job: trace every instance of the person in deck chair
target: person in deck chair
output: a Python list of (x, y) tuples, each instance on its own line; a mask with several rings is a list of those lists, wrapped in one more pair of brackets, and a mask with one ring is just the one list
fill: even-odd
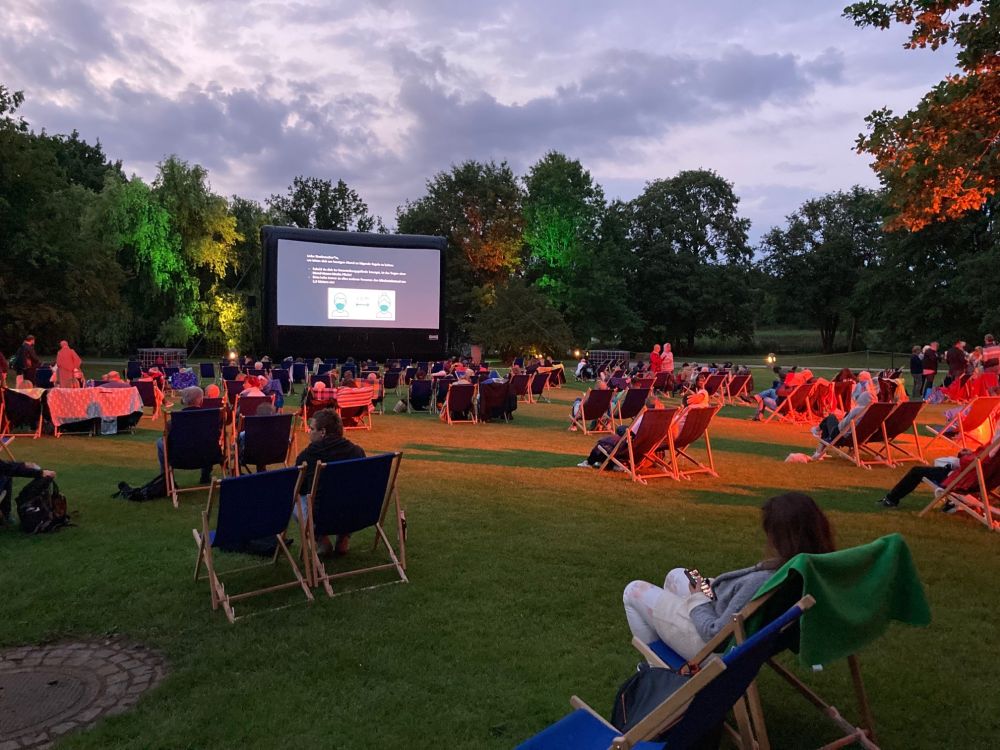
[[(639, 414), (629, 426), (619, 425), (616, 429), (614, 434), (602, 436), (594, 446), (585, 460), (576, 465), (581, 468), (599, 468), (607, 457), (606, 453), (602, 452), (601, 448), (608, 452), (614, 449), (621, 437), (625, 435), (626, 430), (630, 430), (633, 436), (637, 434), (642, 420), (643, 415)], [(662, 408), (662, 404), (654, 397), (649, 397), (646, 401), (646, 409), (652, 409)], [(609, 465), (610, 470), (620, 470), (620, 468)]]
[[(199, 386), (192, 386), (181, 390), (180, 395), (182, 411), (198, 410), (202, 408), (204, 396), (204, 392)], [(161, 473), (165, 472), (164, 445), (164, 437), (159, 437), (156, 442), (157, 456)], [(211, 481), (211, 474), (213, 465), (202, 467), (199, 484), (209, 484)]]
[(749, 603), (756, 592), (780, 566), (799, 553), (827, 553), (835, 550), (833, 533), (828, 519), (812, 498), (804, 494), (792, 492), (773, 497), (762, 506), (761, 521), (767, 544), (765, 559), (752, 566), (724, 573), (714, 578), (703, 578), (696, 571), (674, 567), (666, 576), (662, 587), (639, 579), (629, 583), (622, 594), (626, 618), (632, 634), (646, 643), (662, 640), (685, 659), (693, 658), (720, 630), (731, 623), (734, 615)]

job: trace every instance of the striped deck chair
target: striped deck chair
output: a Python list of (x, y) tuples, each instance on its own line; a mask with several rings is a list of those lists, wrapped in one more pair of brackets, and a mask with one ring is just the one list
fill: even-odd
[(281, 464), (287, 468), (293, 449), (293, 413), (256, 416), (246, 416), (239, 419), (234, 434), (233, 454), (235, 458), (233, 462), (233, 472), (237, 477), (242, 473), (249, 473), (248, 467), (264, 467), (275, 464)]
[(763, 410), (770, 412), (764, 421), (768, 422), (775, 418), (785, 422), (796, 422), (809, 421), (809, 397), (815, 384), (807, 383), (796, 386), (788, 396), (772, 410), (767, 407)]
[[(976, 448), (989, 442), (992, 437), (996, 432), (996, 413), (1000, 406), (1000, 397), (990, 396), (975, 399), (959, 412), (946, 424), (942, 426), (926, 426), (927, 430), (934, 436), (927, 447), (931, 446), (939, 439), (944, 439), (955, 447), (968, 448), (971, 441)], [(988, 427), (989, 437), (985, 440), (981, 440), (971, 434), (984, 427)]]
[(612, 413), (612, 425), (616, 421), (620, 424), (624, 424), (625, 420), (632, 420), (644, 411), (646, 407), (646, 402), (651, 394), (651, 386), (643, 387), (634, 385), (625, 391), (625, 395), (615, 404)]
[(550, 403), (550, 399), (545, 395), (545, 391), (548, 387), (548, 371), (543, 368), (539, 368), (532, 379), (530, 384), (528, 404), (543, 401)]
[[(203, 564), (209, 584), (212, 609), (222, 608), (231, 624), (237, 620), (233, 602), (287, 588), (300, 587), (310, 603), (314, 598), (306, 580), (288, 549), (284, 537), (300, 492), (304, 467), (294, 467), (213, 481), (206, 508), (202, 513), (201, 529), (191, 530), (199, 550), (193, 578), (198, 581)], [(282, 554), (292, 568), (293, 580), (233, 594), (223, 586), (221, 575), (240, 573), (276, 565)], [(272, 537), (276, 540), (275, 554), (270, 562), (224, 571), (218, 570), (216, 552), (243, 552), (251, 542)], [(209, 527), (214, 504), (218, 506), (215, 530)]]
[(979, 450), (974, 460), (968, 465), (950, 482), (943, 486), (939, 486), (927, 479), (922, 480), (934, 490), (934, 498), (918, 515), (924, 516), (935, 507), (949, 500), (960, 509), (993, 531), (1000, 531), (1000, 432), (991, 442)]
[[(575, 416), (571, 415), (570, 420), (574, 426), (585, 434), (612, 432), (613, 426), (613, 416), (610, 412), (614, 391), (607, 389), (600, 390), (596, 389), (587, 389), (580, 403), (578, 412)], [(594, 424), (593, 428), (587, 428), (590, 423)]]
[[(876, 434), (861, 447), (886, 461), (889, 465), (893, 466), (912, 461), (926, 464), (916, 425), (916, 420), (925, 403), (921, 401), (906, 401), (898, 404), (884, 422), (881, 434)], [(902, 440), (908, 433), (912, 433), (912, 443), (909, 447), (902, 445)], [(881, 441), (882, 449), (876, 448)]]
[[(0, 434), (4, 437), (29, 436), (35, 439), (39, 438), (42, 431), (43, 417), (42, 389), (18, 389), (6, 388), (0, 390)], [(18, 427), (27, 430), (18, 432)]]
[(373, 391), (370, 387), (363, 386), (356, 388), (337, 388), (336, 393), (336, 409), (341, 418), (345, 430), (352, 429), (363, 429), (372, 430), (372, 415)]
[(607, 456), (599, 468), (603, 470), (610, 469), (612, 465), (617, 466), (629, 475), (632, 481), (647, 485), (647, 479), (669, 476), (673, 477), (673, 472), (664, 463), (658, 455), (667, 441), (673, 421), (680, 409), (675, 407), (660, 409), (648, 409), (643, 412), (635, 431), (630, 427), (610, 450), (599, 445), (599, 450)]
[(175, 470), (200, 470), (204, 467), (224, 464), (224, 424), (221, 413), (215, 409), (201, 409), (171, 413), (165, 416), (164, 433), (164, 461), (166, 489), (175, 507), (179, 507), (179, 493), (210, 489), (211, 485), (200, 485), (179, 489), (174, 474)]
[(149, 416), (144, 414), (154, 421), (160, 416), (161, 412), (162, 394), (156, 387), (152, 380), (141, 379), (132, 381), (130, 384), (136, 388), (142, 401), (143, 407), (152, 407), (152, 412)]
[(737, 400), (745, 396), (749, 396), (752, 376), (748, 374), (742, 375), (734, 375), (726, 385), (726, 391), (725, 398), (730, 405), (735, 404)]
[(873, 449), (867, 449), (870, 443), (886, 442), (884, 432), (885, 422), (896, 407), (895, 404), (877, 401), (872, 403), (853, 419), (845, 431), (838, 435), (831, 441), (820, 440), (821, 450), (818, 459), (822, 459), (829, 450), (850, 461), (860, 468), (870, 468), (873, 464), (892, 465), (887, 456), (881, 454)]
[[(406, 522), (396, 485), (402, 454), (398, 452), (336, 462), (318, 463), (308, 497), (307, 530), (304, 536), (308, 539), (307, 576), (312, 586), (322, 585), (329, 596), (335, 595), (330, 581), (392, 568), (399, 577), (391, 583), (408, 582), (406, 574)], [(374, 553), (383, 542), (390, 562), (328, 573), (319, 557), (317, 539), (326, 536), (352, 535), (369, 527), (375, 529)], [(386, 518), (390, 511), (391, 504), (394, 508), (398, 552), (391, 543), (384, 529)]]
[(458, 423), (470, 423), (475, 424), (477, 420), (475, 409), (477, 386), (472, 384), (455, 382), (448, 385), (443, 406), (439, 418), (450, 425)]
[[(688, 479), (695, 474), (706, 473), (714, 477), (719, 477), (714, 467), (714, 462), (708, 430), (710, 423), (721, 407), (717, 406), (687, 408), (675, 421), (683, 420), (679, 430), (675, 435), (676, 425), (670, 432), (666, 445), (662, 446), (661, 458), (672, 473), (674, 479)], [(691, 445), (703, 438), (707, 457), (707, 466), (694, 458), (689, 452)], [(685, 470), (680, 466), (682, 457), (694, 467)]]
[(725, 654), (712, 659), (691, 676), (665, 671), (664, 683), (676, 682), (676, 688), (645, 716), (616, 728), (575, 695), (570, 700), (573, 712), (518, 746), (517, 750), (626, 750), (670, 750), (717, 746), (717, 737), (711, 745), (706, 744), (751, 685), (765, 663), (780, 650), (786, 634), (814, 603), (813, 597), (806, 597)]
[(720, 404), (724, 403), (725, 395), (726, 391), (725, 387), (728, 380), (728, 375), (724, 373), (715, 373), (708, 376), (705, 382), (704, 387), (709, 397), (709, 403), (715, 402)]

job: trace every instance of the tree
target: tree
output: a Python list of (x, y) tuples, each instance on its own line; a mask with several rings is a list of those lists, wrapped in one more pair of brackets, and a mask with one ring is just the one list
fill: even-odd
[(99, 193), (103, 188), (106, 175), (111, 172), (120, 178), (125, 179), (121, 161), (111, 162), (104, 153), (99, 139), (93, 146), (80, 138), (78, 131), (73, 130), (69, 136), (61, 135), (47, 136), (56, 156), (57, 163), (63, 168), (70, 183), (78, 185)]
[(648, 183), (643, 193), (631, 202), (629, 240), (633, 255), (629, 281), (629, 295), (643, 321), (643, 336), (647, 342), (685, 339), (689, 350), (693, 350), (696, 334), (713, 331), (748, 338), (752, 335), (752, 301), (749, 294), (750, 249), (746, 241), (750, 221), (737, 215), (738, 201), (731, 184), (710, 170), (681, 171), (676, 177)]
[(881, 230), (883, 203), (879, 194), (856, 186), (849, 193), (837, 192), (806, 202), (787, 218), (787, 228), (774, 228), (763, 238), (762, 249), (765, 253), (763, 268), (774, 278), (779, 304), (787, 315), (793, 315), (802, 323), (808, 323), (819, 328), (823, 353), (832, 352), (836, 334), (843, 321), (853, 313), (852, 338), (856, 338), (861, 311), (867, 307), (857, 290), (866, 270), (873, 267), (882, 258), (884, 237)]
[(906, 49), (938, 48), (946, 43), (956, 47), (960, 74), (948, 76), (923, 97), (914, 109), (899, 117), (886, 107), (867, 116), (868, 134), (858, 136), (857, 151), (874, 156), (873, 168), (888, 191), (888, 198), (896, 213), (888, 225), (916, 231), (931, 223), (957, 218), (982, 207), (1000, 185), (1000, 7), (995, 1), (975, 3), (970, 0), (896, 0), (892, 2), (865, 1), (849, 5), (843, 13), (860, 27), (889, 28), (894, 22), (913, 27)]
[(523, 193), (510, 167), (505, 163), (498, 164), (469, 161), (437, 175), (428, 181), (426, 195), (401, 207), (397, 215), (398, 232), (444, 236), (448, 241), (445, 262), (445, 327), (449, 341), (449, 346), (453, 348), (467, 337), (474, 312), (491, 301), (495, 289), (522, 268), (523, 217), (521, 212)]
[(303, 228), (368, 232), (384, 229), (379, 218), (371, 216), (367, 205), (356, 191), (352, 189), (341, 179), (335, 185), (329, 180), (312, 177), (296, 176), (286, 196), (272, 195), (266, 203), (275, 214), (278, 223)]
[(513, 278), (496, 289), (492, 303), (483, 307), (476, 313), (471, 334), (486, 347), (487, 351), (496, 351), (505, 361), (525, 352), (559, 356), (566, 352), (573, 337), (563, 318), (538, 289), (525, 283), (523, 279)]

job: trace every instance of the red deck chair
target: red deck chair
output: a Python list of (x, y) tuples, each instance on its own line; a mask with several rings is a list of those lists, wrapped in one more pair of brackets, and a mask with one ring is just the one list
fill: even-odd
[(965, 403), (971, 400), (971, 396), (969, 386), (969, 380), (963, 376), (954, 379), (949, 385), (940, 387), (940, 392), (950, 401), (957, 403)]
[(950, 483), (941, 487), (926, 479), (922, 480), (933, 489), (935, 494), (934, 499), (918, 514), (922, 517), (936, 506), (948, 500), (955, 504), (959, 509), (968, 514), (994, 531), (1000, 531), (1000, 499), (997, 494), (1000, 489), (1000, 434), (980, 450), (976, 458), (957, 475)]
[[(612, 399), (615, 392), (609, 389), (598, 390), (594, 389), (588, 389), (582, 398), (578, 414), (570, 418), (572, 423), (585, 434), (611, 432), (614, 425), (613, 416), (610, 412)], [(594, 428), (588, 430), (588, 423), (595, 422)]]
[(726, 385), (726, 400), (731, 404), (736, 403), (736, 400), (742, 396), (748, 396), (750, 391), (751, 375), (745, 374), (743, 375), (734, 375)]
[[(672, 429), (662, 455), (665, 465), (671, 472), (674, 479), (689, 479), (693, 474), (706, 473), (718, 478), (715, 468), (708, 431), (710, 423), (721, 407), (720, 406), (690, 408), (686, 410), (681, 428), (675, 436)], [(703, 437), (707, 455), (707, 465), (695, 459), (689, 452), (690, 446)], [(680, 461), (682, 457), (695, 467), (683, 471)]]
[(620, 424), (624, 424), (625, 420), (631, 420), (635, 418), (645, 410), (647, 401), (651, 392), (651, 387), (638, 387), (634, 385), (626, 391), (624, 397), (616, 404), (612, 412), (612, 424), (616, 421)]
[(634, 434), (630, 427), (610, 451), (599, 448), (607, 456), (599, 468), (602, 470), (610, 468), (609, 464), (613, 464), (629, 474), (632, 481), (647, 484), (647, 479), (668, 476), (673, 477), (673, 471), (662, 460), (658, 454), (668, 439), (673, 420), (680, 410), (676, 407), (661, 409), (648, 409), (642, 413), (641, 420)]
[(764, 421), (768, 422), (777, 417), (780, 421), (797, 422), (809, 420), (809, 407), (808, 398), (815, 384), (802, 384), (795, 387), (787, 397), (772, 410), (765, 406), (765, 411), (771, 412)]
[(645, 388), (652, 389), (655, 381), (655, 376), (644, 376), (642, 377), (636, 377), (632, 382), (632, 388)]
[[(996, 431), (996, 413), (1000, 405), (1000, 396), (976, 398), (967, 407), (957, 414), (945, 426), (926, 426), (929, 432), (934, 436), (927, 447), (933, 445), (940, 437), (957, 447), (967, 448), (970, 441), (974, 443), (973, 447), (978, 447), (990, 441)], [(989, 425), (989, 431), (990, 437), (984, 441), (979, 440), (971, 434), (985, 425)], [(952, 438), (957, 435), (958, 441)], [(968, 412), (963, 414), (967, 408)]]
[[(895, 408), (895, 404), (880, 402), (873, 402), (862, 412), (856, 416), (846, 431), (830, 441), (820, 440), (823, 450), (820, 459), (828, 449), (853, 462), (858, 467), (869, 468), (874, 464), (892, 465), (887, 457), (881, 457), (878, 452), (867, 448), (870, 442), (885, 442), (883, 429), (887, 419)], [(866, 461), (865, 455), (870, 456)]]
[(336, 402), (335, 407), (342, 420), (345, 430), (352, 429), (366, 429), (371, 430), (372, 426), (371, 416), (374, 391), (369, 387), (363, 386), (356, 388), (338, 388), (336, 392)]
[(970, 398), (982, 397), (992, 395), (1000, 386), (1000, 380), (997, 373), (987, 372), (974, 377), (969, 384), (969, 388)]
[[(883, 458), (892, 466), (911, 461), (915, 462), (926, 463), (917, 431), (916, 420), (925, 403), (921, 401), (908, 401), (897, 404), (883, 424), (881, 450), (875, 447), (879, 442), (879, 435), (875, 435), (865, 444), (865, 448), (876, 456)], [(900, 439), (908, 433), (912, 433), (912, 445), (907, 447), (902, 444)]]
[(716, 373), (708, 376), (705, 383), (704, 387), (709, 397), (709, 403), (717, 402), (721, 405), (724, 401), (726, 391), (725, 386), (728, 379), (728, 375), (724, 373)]
[(853, 390), (856, 384), (855, 380), (842, 380), (834, 382), (834, 391), (837, 408), (845, 412), (851, 411), (852, 405), (852, 396)]
[(475, 411), (475, 399), (477, 386), (473, 384), (456, 382), (449, 384), (442, 409), (439, 416), (444, 421), (450, 425), (458, 423), (477, 423), (477, 417)]
[(654, 391), (667, 395), (671, 395), (674, 382), (673, 372), (668, 371), (659, 371), (654, 378), (653, 387)]
[(808, 415), (809, 421), (820, 421), (824, 415), (829, 413), (836, 409), (837, 404), (834, 389), (834, 384), (825, 382), (815, 382), (808, 398)]

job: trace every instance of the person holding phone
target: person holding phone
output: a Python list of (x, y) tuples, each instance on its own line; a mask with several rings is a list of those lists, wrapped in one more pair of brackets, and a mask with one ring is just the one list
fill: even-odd
[(832, 529), (828, 519), (812, 498), (804, 494), (792, 492), (770, 498), (762, 507), (761, 520), (766, 542), (765, 558), (754, 565), (724, 573), (709, 580), (693, 569), (675, 568), (668, 573), (662, 587), (642, 580), (633, 581), (626, 586), (623, 596), (626, 618), (632, 634), (647, 643), (662, 640), (685, 659), (693, 658), (710, 639), (732, 621), (734, 615), (749, 603), (758, 589), (786, 562), (799, 553), (827, 553), (835, 549)]

